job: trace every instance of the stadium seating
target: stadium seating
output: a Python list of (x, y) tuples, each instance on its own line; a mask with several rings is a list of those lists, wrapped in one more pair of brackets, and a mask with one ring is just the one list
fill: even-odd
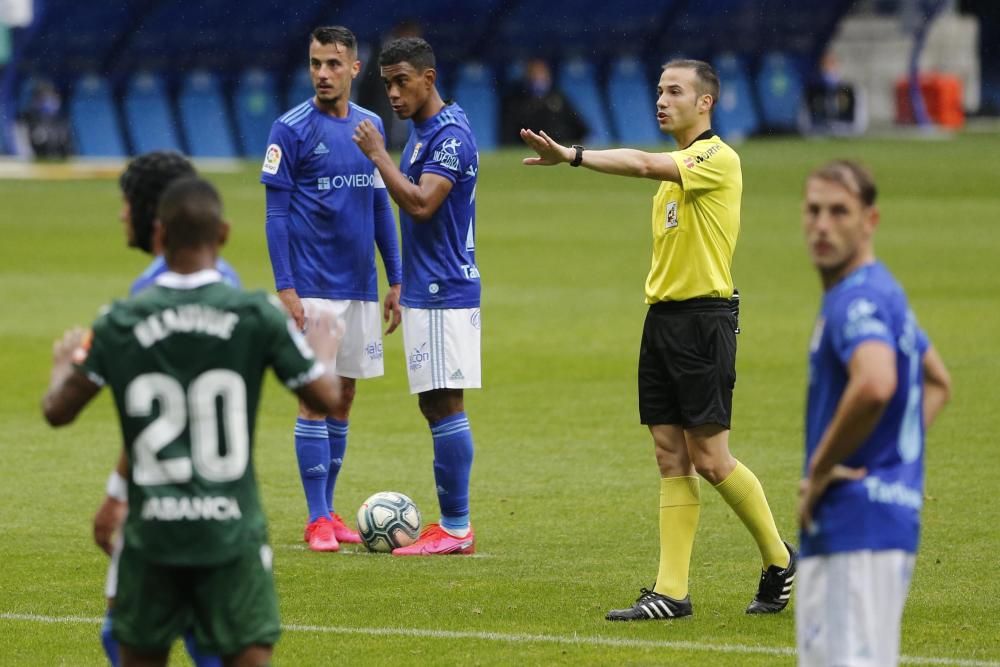
[(497, 148), (499, 137), (499, 99), (495, 80), (492, 71), (481, 63), (468, 63), (460, 68), (457, 75), (453, 92), (455, 100), (465, 111), (475, 135), (477, 145), (480, 150), (491, 150)]
[(238, 80), (233, 99), (238, 141), (241, 153), (248, 157), (260, 157), (267, 143), (271, 125), (281, 112), (279, 108), (277, 95), (272, 77), (267, 72), (257, 69), (243, 71)]
[(82, 77), (74, 84), (68, 108), (70, 120), (74, 132), (77, 150), (80, 155), (86, 157), (124, 157), (127, 153), (118, 115), (108, 82), (104, 78), (91, 74)]
[(755, 81), (757, 96), (759, 100), (763, 125), (767, 129), (787, 132), (796, 130), (803, 104), (804, 94), (804, 87), (801, 74), (794, 60), (784, 53), (774, 52), (764, 55)]
[(589, 133), (585, 143), (592, 146), (609, 145), (612, 141), (612, 135), (605, 111), (605, 103), (601, 94), (594, 68), (590, 63), (581, 59), (572, 59), (561, 64), (558, 71), (558, 81), (560, 88), (574, 105), (589, 127)]
[(290, 74), (284, 109), (289, 109), (300, 104), (315, 95), (315, 90), (312, 84), (309, 70), (306, 66), (301, 66), (295, 70)]
[(205, 71), (196, 71), (187, 76), (182, 86), (178, 101), (180, 116), (190, 155), (194, 157), (214, 157), (235, 158), (237, 153), (226, 107), (220, 86), (215, 76)]
[(633, 58), (621, 58), (613, 64), (608, 82), (608, 107), (615, 132), (620, 143), (639, 145), (648, 145), (657, 143), (663, 140), (655, 116), (656, 111), (652, 82), (641, 62)]
[(127, 86), (124, 101), (124, 115), (133, 153), (137, 154), (155, 150), (168, 150), (181, 151), (173, 118), (164, 84), (160, 77), (147, 72), (141, 72), (133, 77)]
[(715, 58), (713, 64), (719, 76), (721, 89), (719, 99), (713, 111), (713, 129), (722, 137), (727, 140), (739, 141), (754, 133), (759, 128), (759, 119), (754, 103), (750, 81), (744, 63), (733, 53), (724, 53)]

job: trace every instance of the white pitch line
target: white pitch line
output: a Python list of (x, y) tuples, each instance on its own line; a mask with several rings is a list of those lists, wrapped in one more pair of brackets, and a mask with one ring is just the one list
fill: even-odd
[[(630, 648), (674, 649), (713, 653), (756, 654), (783, 656), (795, 656), (797, 651), (793, 648), (729, 644), (703, 643), (684, 641), (630, 639), (597, 636), (593, 637), (574, 635), (569, 636), (438, 630), (410, 628), (365, 628), (292, 624), (283, 624), (282, 629), (287, 632), (364, 635), (369, 636), (397, 636), (422, 638), (476, 640), (517, 644), (532, 643), (549, 643), (582, 646), (604, 646)], [(24, 621), (51, 624), (101, 624), (104, 618), (69, 616), (50, 616), (4, 612), (0, 616), (0, 620)], [(1000, 662), (967, 659), (912, 656), (901, 656), (901, 663), (915, 665), (942, 665), (950, 667), (1000, 667)]]

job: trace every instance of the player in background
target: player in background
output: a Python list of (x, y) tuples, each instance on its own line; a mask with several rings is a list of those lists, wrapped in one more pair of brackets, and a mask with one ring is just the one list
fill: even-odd
[[(132, 284), (129, 294), (133, 296), (154, 283), (157, 277), (168, 270), (154, 230), (157, 206), (161, 195), (168, 185), (178, 178), (196, 176), (196, 170), (187, 158), (175, 152), (153, 151), (134, 158), (120, 175), (119, 182), (123, 202), (119, 218), (124, 225), (128, 247), (138, 248), (154, 257), (153, 261)], [(111, 558), (105, 591), (108, 602), (108, 609), (101, 633), (102, 645), (112, 666), (118, 666), (118, 648), (111, 632), (112, 619), (117, 575), (117, 563), (121, 547), (119, 531), (128, 509), (126, 492), (127, 462), (123, 451), (115, 469), (109, 477), (105, 497), (94, 519), (94, 540)], [(198, 650), (190, 633), (186, 633), (183, 638), (189, 654), (196, 667), (215, 667), (220, 664), (219, 657), (202, 655)], [(235, 287), (241, 287), (239, 277), (231, 266), (219, 256), (216, 267), (225, 282)]]
[(711, 111), (719, 96), (719, 80), (711, 66), (698, 60), (673, 60), (664, 65), (658, 85), (657, 118), (661, 131), (670, 134), (680, 148), (674, 152), (650, 153), (631, 149), (591, 150), (560, 145), (543, 132), (521, 129), (521, 137), (539, 156), (524, 159), (526, 165), (570, 164), (603, 173), (659, 180), (652, 211), (653, 257), (644, 292), (648, 309), (639, 353), (638, 382), (640, 419), (649, 429), (661, 478), (659, 505), (660, 563), (653, 590), (643, 588), (634, 606), (608, 612), (608, 621), (666, 620), (693, 614), (688, 587), (690, 560), (700, 512), (700, 475), (712, 484), (748, 530), (760, 551), (762, 570), (756, 594), (746, 609), (746, 613), (776, 613), (786, 608), (796, 570), (794, 549), (781, 540), (761, 484), (755, 474), (732, 456), (729, 447), (738, 324), (731, 265), (740, 226), (742, 178), (739, 156), (711, 130)]
[(924, 482), (924, 443), (926, 431), (949, 399), (951, 380), (942, 360), (918, 325), (902, 287), (874, 254), (873, 235), (881, 218), (876, 203), (876, 185), (870, 173), (854, 161), (834, 160), (811, 173), (804, 186), (803, 229), (809, 253), (825, 292), (810, 343), (804, 474), (800, 487), (801, 562), (796, 620), (799, 665), (814, 666), (889, 666), (898, 664), (901, 619), (917, 551)]
[[(220, 242), (228, 232), (216, 190), (200, 178), (183, 178), (169, 185), (160, 202), (157, 236), (163, 243), (168, 269), (143, 293), (105, 308), (86, 337), (81, 329), (70, 330), (55, 346), (51, 384), (43, 400), (44, 417), (55, 427), (70, 423), (106, 384), (112, 389), (129, 462), (128, 495), (133, 510), (126, 519), (113, 626), (123, 665), (165, 665), (175, 637), (192, 626), (199, 649), (221, 655), (225, 665), (267, 665), (280, 630), (265, 519), (260, 505), (252, 459), (253, 432), (264, 372), (271, 366), (282, 381), (306, 403), (320, 410), (334, 406), (338, 389), (276, 300), (261, 293), (247, 293), (225, 284), (215, 268)], [(316, 352), (324, 359), (334, 355), (336, 340)]]
[(464, 111), (455, 103), (445, 103), (436, 88), (435, 56), (427, 41), (414, 37), (394, 40), (385, 45), (378, 59), (391, 106), (398, 117), (414, 123), (398, 169), (385, 149), (383, 133), (373, 122), (366, 120), (355, 129), (354, 141), (375, 164), (399, 208), (403, 250), (403, 327), (410, 391), (418, 395), (419, 408), (428, 423), (433, 441), (435, 479), (441, 514), (440, 522), (430, 524), (413, 545), (394, 549), (393, 555), (473, 554), (476, 544), (470, 521), (469, 490), (473, 451), (472, 434), (464, 406), (464, 389), (481, 387), (480, 330), (480, 275), (475, 260), (475, 191), (479, 166), (475, 140)]
[(386, 333), (393, 333), (400, 321), (399, 300), (401, 273), (398, 242), (391, 204), (381, 179), (370, 160), (351, 142), (353, 130), (365, 118), (383, 130), (378, 116), (350, 102), (351, 83), (360, 71), (355, 36), (343, 26), (319, 27), (310, 34), (309, 67), (315, 95), (278, 118), (272, 126), (261, 178), (266, 188), (266, 235), (277, 294), (310, 342), (338, 333), (316, 326), (321, 313), (334, 314), (335, 328), (344, 328), (334, 371), (340, 377), (341, 401), (330, 413), (318, 413), (302, 403), (294, 429), (295, 448), (309, 515), (304, 536), (311, 550), (338, 551), (340, 542), (360, 543), (360, 536), (334, 511), (335, 484), (345, 456), (351, 407), (356, 393), (356, 379), (383, 376), (383, 353), (378, 308), (377, 274), (373, 249), (377, 243), (390, 285), (383, 305), (383, 317), (389, 324)]

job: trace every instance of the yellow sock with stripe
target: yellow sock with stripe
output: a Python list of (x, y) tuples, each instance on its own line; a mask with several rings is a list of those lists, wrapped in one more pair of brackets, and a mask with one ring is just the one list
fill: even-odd
[(661, 478), (659, 513), (660, 557), (655, 592), (680, 600), (687, 596), (690, 560), (700, 513), (700, 482), (697, 476), (682, 476), (678, 477)]
[(720, 494), (750, 532), (760, 551), (762, 560), (762, 570), (773, 564), (785, 569), (789, 563), (790, 556), (780, 537), (762, 487), (754, 473), (741, 463), (737, 462), (737, 466), (729, 476), (715, 487)]

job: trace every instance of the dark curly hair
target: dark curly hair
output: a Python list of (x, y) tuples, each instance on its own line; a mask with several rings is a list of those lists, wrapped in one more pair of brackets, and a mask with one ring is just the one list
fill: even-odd
[(135, 245), (147, 253), (152, 253), (152, 232), (158, 204), (161, 196), (169, 184), (181, 177), (197, 175), (195, 168), (187, 158), (177, 152), (153, 151), (136, 157), (128, 165), (119, 178), (120, 188), (129, 206)]
[(422, 72), (429, 68), (434, 68), (436, 64), (433, 48), (424, 40), (418, 37), (405, 37), (392, 40), (385, 45), (379, 55), (378, 63), (381, 68), (397, 64), (402, 62), (406, 62), (413, 66), (418, 72)]

